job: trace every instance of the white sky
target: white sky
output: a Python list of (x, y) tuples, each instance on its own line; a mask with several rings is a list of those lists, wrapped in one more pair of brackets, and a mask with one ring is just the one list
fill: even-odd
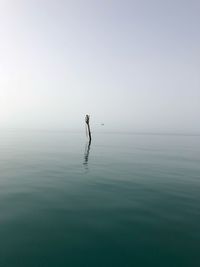
[(104, 130), (180, 132), (200, 132), (199, 116), (200, 112), (200, 1), (188, 0), (136, 0), (78, 0), (0, 0), (0, 127), (47, 128), (58, 128), (81, 129), (86, 112), (91, 115), (93, 129), (101, 130), (100, 124), (105, 123)]

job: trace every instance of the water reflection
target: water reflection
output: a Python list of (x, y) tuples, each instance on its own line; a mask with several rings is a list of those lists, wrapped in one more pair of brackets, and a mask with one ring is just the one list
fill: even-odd
[(83, 164), (88, 171), (88, 163), (90, 150), (91, 142), (91, 140), (89, 140), (86, 144), (85, 148), (84, 159), (84, 160)]

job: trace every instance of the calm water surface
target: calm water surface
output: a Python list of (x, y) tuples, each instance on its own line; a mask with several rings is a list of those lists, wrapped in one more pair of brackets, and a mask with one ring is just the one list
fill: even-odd
[(33, 131), (7, 131), (3, 130), (0, 134), (0, 267), (32, 267), (49, 266), (60, 267), (64, 266), (109, 267), (149, 266), (184, 267), (200, 266), (200, 136), (168, 135), (110, 134), (94, 134), (90, 147), (86, 142), (84, 134), (63, 132)]

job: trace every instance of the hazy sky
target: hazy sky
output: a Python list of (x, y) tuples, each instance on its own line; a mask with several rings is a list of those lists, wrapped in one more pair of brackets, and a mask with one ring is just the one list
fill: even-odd
[(104, 129), (109, 130), (141, 131), (200, 132), (200, 0), (186, 0), (64, 0), (0, 0), (0, 127), (47, 128), (60, 128), (81, 129), (85, 113), (91, 114), (93, 129), (98, 130), (102, 129), (101, 123), (105, 123)]

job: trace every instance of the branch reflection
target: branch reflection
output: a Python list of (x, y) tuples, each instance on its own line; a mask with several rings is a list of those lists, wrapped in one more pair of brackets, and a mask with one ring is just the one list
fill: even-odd
[(90, 150), (91, 142), (91, 140), (89, 140), (86, 144), (85, 148), (84, 159), (84, 160), (83, 164), (88, 171), (88, 163)]

